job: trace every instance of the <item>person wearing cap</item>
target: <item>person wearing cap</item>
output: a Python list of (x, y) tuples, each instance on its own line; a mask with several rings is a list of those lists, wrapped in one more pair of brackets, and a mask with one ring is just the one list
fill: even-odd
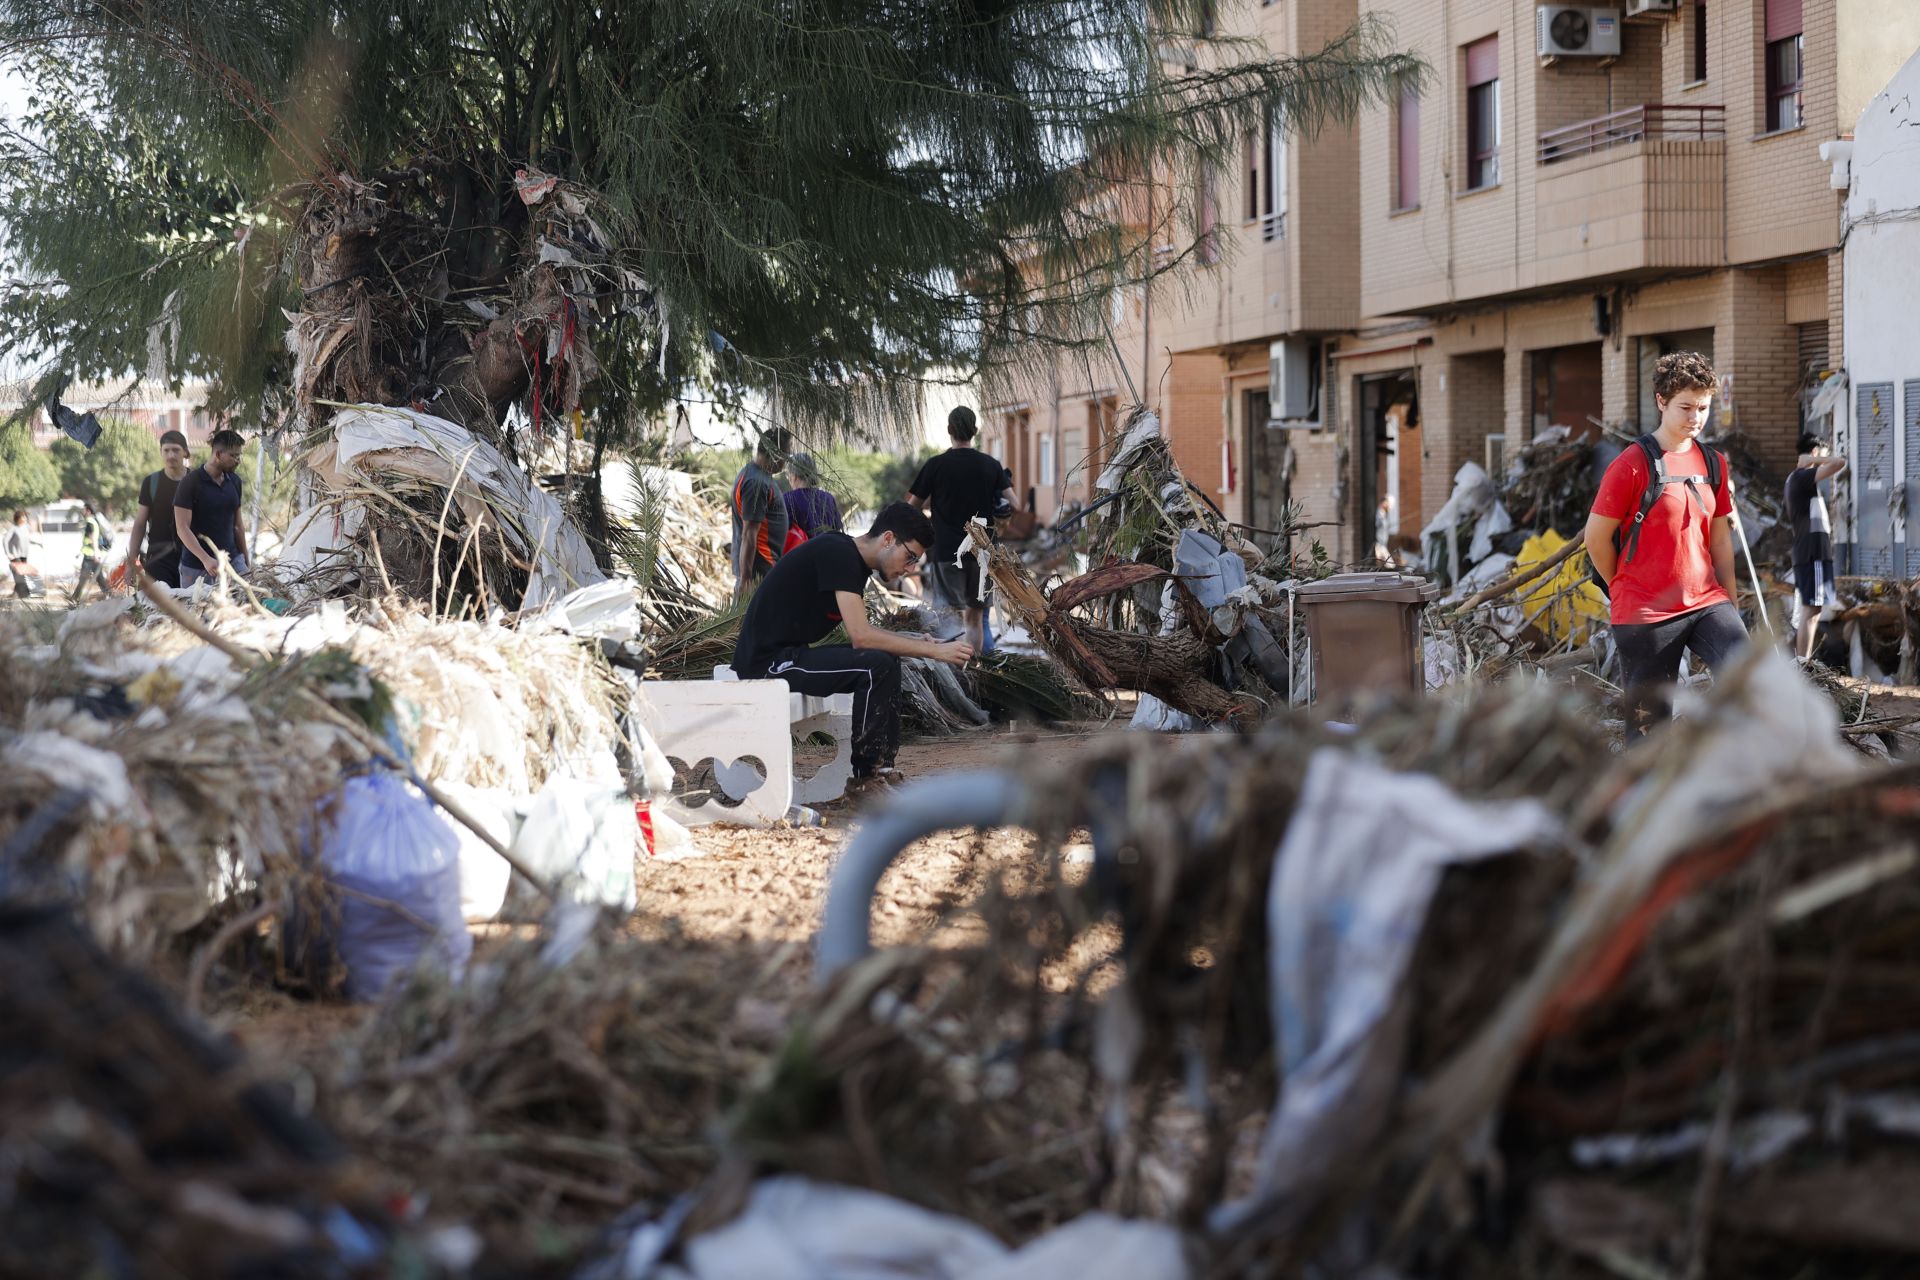
[(734, 483), (730, 499), (733, 538), (732, 553), (735, 599), (744, 599), (783, 554), (789, 523), (787, 511), (775, 477), (784, 465), (791, 448), (789, 433), (777, 427), (760, 435), (754, 457), (740, 470)]
[(807, 453), (795, 453), (787, 464), (788, 492), (783, 496), (791, 527), (809, 539), (826, 532), (843, 532), (841, 514), (834, 495), (819, 487), (819, 472), (815, 461)]
[(171, 587), (178, 587), (181, 550), (177, 526), (173, 516), (173, 501), (180, 482), (186, 477), (190, 451), (185, 435), (177, 430), (167, 430), (160, 438), (163, 467), (143, 480), (139, 491), (137, 511), (129, 538), (127, 561), (129, 570), (137, 565), (156, 581)]

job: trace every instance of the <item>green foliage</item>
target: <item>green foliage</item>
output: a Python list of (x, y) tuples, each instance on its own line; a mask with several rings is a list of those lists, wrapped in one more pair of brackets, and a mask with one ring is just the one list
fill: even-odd
[[(1005, 0), (954, 5), (943, 0), (649, 0), (590, 6), (571, 0), (147, 0), (139, 5), (0, 0), (0, 45), (16, 57), (32, 88), (24, 128), (0, 134), (4, 252), (26, 281), (0, 298), (0, 354), (51, 348), (38, 384), (141, 370), (167, 383), (202, 373), (215, 383), (210, 405), (277, 420), (274, 397), (289, 381), (283, 312), (316, 306), (300, 285), (334, 218), (376, 204), (433, 252), (433, 296), (380, 300), (387, 279), (418, 264), (379, 258), (346, 287), (368, 297), (374, 323), (429, 331), (383, 360), (463, 341), (478, 325), (463, 303), (506, 293), (512, 266), (536, 257), (532, 213), (516, 195), (515, 171), (536, 167), (591, 193), (607, 256), (651, 297), (665, 324), (603, 323), (591, 335), (602, 376), (588, 387), (588, 410), (626, 441), (691, 382), (725, 401), (778, 385), (786, 413), (846, 429), (859, 409), (907, 410), (929, 368), (969, 371), (1092, 341), (1113, 289), (1159, 270), (1145, 246), (1172, 242), (1171, 269), (1183, 269), (1196, 243), (1190, 208), (1162, 200), (1149, 227), (1137, 225), (1137, 186), (1150, 175), (1188, 193), (1202, 169), (1231, 170), (1239, 141), (1277, 106), (1298, 133), (1355, 110), (1423, 70), (1370, 19), (1325, 49), (1291, 60), (1210, 32), (1212, 0)], [(1166, 58), (1169, 43), (1198, 46), (1193, 60)]]
[(101, 433), (91, 450), (64, 436), (55, 439), (48, 452), (60, 476), (63, 495), (87, 500), (118, 518), (129, 514), (136, 503), (143, 478), (161, 466), (159, 448), (153, 432), (126, 419), (110, 416), (101, 418)]
[(0, 518), (10, 522), (14, 509), (35, 507), (55, 500), (60, 496), (60, 481), (57, 471), (45, 453), (34, 445), (30, 431), (24, 426), (0, 427)]

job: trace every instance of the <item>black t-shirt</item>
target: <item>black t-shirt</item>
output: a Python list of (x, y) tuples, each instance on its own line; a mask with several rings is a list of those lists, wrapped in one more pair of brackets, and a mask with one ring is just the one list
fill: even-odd
[(178, 484), (172, 506), (191, 510), (190, 528), (207, 546), (227, 553), (230, 558), (237, 554), (236, 530), (242, 503), (242, 484), (238, 474), (226, 473), (218, 483), (209, 475), (203, 465), (190, 471)]
[(779, 559), (769, 570), (752, 597), (742, 623), (732, 666), (744, 677), (759, 677), (781, 649), (815, 644), (842, 621), (835, 593), (843, 590), (860, 596), (871, 573), (852, 538), (844, 533), (827, 532), (810, 539)]
[(1832, 555), (1830, 522), (1826, 505), (1819, 489), (1816, 466), (1794, 470), (1785, 485), (1785, 500), (1793, 531), (1792, 561), (1796, 566), (1831, 560)]
[(1003, 488), (1004, 469), (996, 459), (972, 447), (955, 447), (926, 461), (910, 488), (913, 496), (930, 499), (932, 523), (936, 534), (932, 557), (950, 561), (965, 536), (965, 524), (976, 518), (990, 518)]
[(137, 501), (149, 511), (143, 558), (149, 562), (156, 562), (179, 552), (178, 536), (174, 513), (174, 500), (179, 482), (172, 479), (162, 470), (150, 474), (143, 480)]

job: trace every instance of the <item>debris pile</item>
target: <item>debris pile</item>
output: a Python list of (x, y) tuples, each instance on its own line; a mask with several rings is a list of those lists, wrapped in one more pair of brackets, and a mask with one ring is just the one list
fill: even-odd
[(1139, 408), (1098, 482), (1103, 496), (1087, 509), (1090, 572), (1046, 590), (1014, 549), (994, 542), (985, 524), (974, 522), (968, 537), (994, 584), (998, 605), (1087, 689), (1133, 689), (1200, 723), (1249, 722), (1266, 706), (1285, 702), (1295, 682), (1289, 626), (1292, 580), (1277, 581), (1263, 572), (1277, 566), (1241, 536), (1179, 471), (1155, 414)]
[[(111, 958), (59, 907), (0, 902), (0, 1146), (0, 1273), (17, 1276), (126, 1274), (336, 1276), (367, 1266), (385, 1249), (386, 1219), (337, 1140), (255, 1075), (255, 1065), (196, 1025), (150, 978)], [(30, 847), (9, 841), (0, 869), (7, 899)]]
[[(971, 1217), (962, 1188), (1072, 1151), (1080, 1197), (1030, 1199), (1032, 1218), (975, 1218), (1021, 1240), (1094, 1207), (1181, 1224), (1216, 1274), (1291, 1274), (1306, 1266), (1496, 1276), (1595, 1262), (1635, 1275), (1825, 1274), (1920, 1252), (1897, 1198), (1918, 1179), (1910, 1096), (1920, 1083), (1899, 989), (1920, 972), (1920, 870), (1908, 845), (1920, 782), (1911, 766), (1873, 767), (1841, 746), (1832, 706), (1779, 657), (1764, 654), (1724, 679), (1686, 721), (1621, 757), (1591, 730), (1591, 706), (1566, 688), (1526, 683), (1439, 697), (1336, 736), (1296, 723), (1241, 737), (1096, 744), (1064, 768), (1020, 774), (1023, 813), (1055, 850), (1081, 821), (1113, 852), (1077, 881), (1057, 856), (1040, 886), (982, 903), (991, 936), (971, 965), (898, 953), (855, 965), (796, 1022), (792, 1044), (860, 1046), (807, 1059), (822, 1107), (808, 1135), (751, 1147), (774, 1167), (869, 1187)], [(927, 1095), (1009, 1108), (969, 1132), (1059, 1135), (1059, 1142), (966, 1155), (891, 1115), (938, 1115)], [(1088, 950), (1088, 929), (1118, 918), (1124, 939)]]

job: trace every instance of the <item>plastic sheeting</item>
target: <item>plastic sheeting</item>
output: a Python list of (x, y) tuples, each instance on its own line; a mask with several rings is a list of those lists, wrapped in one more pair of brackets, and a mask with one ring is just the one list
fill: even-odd
[[(309, 452), (304, 461), (329, 487), (340, 489), (387, 474), (403, 474), (450, 490), (468, 522), (493, 524), (532, 565), (522, 609), (540, 608), (580, 587), (605, 581), (584, 538), (563, 513), (559, 505), (492, 446), (453, 422), (408, 408), (354, 405), (337, 413), (331, 422), (332, 438)], [(357, 519), (356, 502), (339, 503), (337, 516), (300, 513), (282, 561), (297, 565), (309, 565)]]
[[(1584, 644), (1595, 624), (1604, 625), (1608, 620), (1608, 601), (1587, 577), (1588, 563), (1583, 553), (1575, 553), (1554, 571), (1519, 592), (1519, 605), (1522, 613), (1556, 645), (1570, 637), (1574, 645)], [(1523, 545), (1512, 566), (1517, 573), (1550, 559), (1566, 545), (1567, 540), (1550, 528), (1533, 535)]]
[(756, 1183), (743, 1213), (723, 1226), (683, 1242), (678, 1262), (658, 1261), (672, 1247), (683, 1211), (634, 1229), (613, 1254), (576, 1273), (575, 1280), (1056, 1280), (1060, 1277), (1090, 1275), (1103, 1280), (1181, 1280), (1191, 1274), (1179, 1232), (1172, 1226), (1091, 1213), (1013, 1251), (976, 1225), (870, 1191), (818, 1183), (794, 1176), (775, 1176)]
[(1326, 748), (1312, 757), (1297, 808), (1276, 856), (1268, 901), (1269, 963), (1283, 1087), (1262, 1142), (1255, 1190), (1249, 1197), (1215, 1211), (1215, 1227), (1230, 1230), (1257, 1217), (1277, 1234), (1293, 1229), (1346, 1163), (1365, 1157), (1387, 1117), (1400, 1082), (1407, 1011), (1405, 973), (1429, 905), (1447, 865), (1527, 848), (1558, 836), (1560, 821), (1535, 800), (1471, 804), (1430, 776), (1398, 774), (1346, 752)]

